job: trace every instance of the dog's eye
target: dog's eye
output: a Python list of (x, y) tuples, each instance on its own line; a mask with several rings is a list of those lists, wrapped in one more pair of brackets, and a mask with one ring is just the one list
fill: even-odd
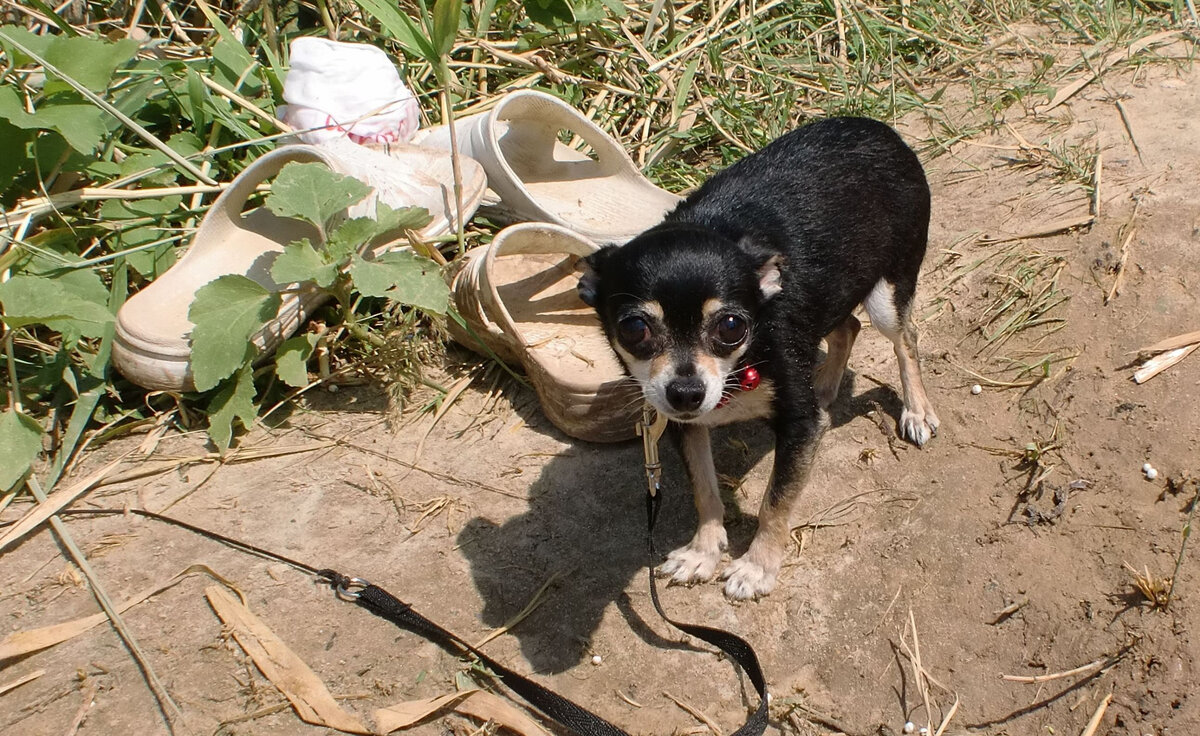
[(716, 327), (715, 334), (716, 339), (725, 346), (733, 347), (741, 344), (746, 338), (748, 326), (746, 320), (736, 315), (726, 315), (720, 319)]
[(631, 349), (641, 344), (650, 338), (651, 332), (647, 321), (640, 317), (634, 316), (621, 320), (618, 325), (617, 332), (618, 339), (625, 348)]

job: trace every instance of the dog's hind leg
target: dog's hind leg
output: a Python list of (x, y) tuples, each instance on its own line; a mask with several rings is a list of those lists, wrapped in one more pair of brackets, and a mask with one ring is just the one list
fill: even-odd
[(918, 445), (923, 445), (938, 432), (939, 421), (926, 392), (920, 371), (917, 330), (911, 318), (912, 298), (912, 289), (908, 290), (908, 297), (898, 299), (895, 287), (885, 280), (880, 280), (864, 303), (873, 325), (892, 341), (899, 365), (904, 405), (900, 422), (900, 434)]
[(681, 450), (692, 485), (699, 521), (696, 533), (690, 543), (669, 553), (667, 560), (657, 569), (661, 575), (670, 576), (673, 582), (687, 584), (710, 579), (714, 573), (723, 549), (727, 546), (727, 535), (724, 526), (724, 510), (712, 455), (709, 431), (705, 426), (682, 425)]
[(824, 362), (816, 369), (813, 382), (818, 404), (821, 408), (828, 408), (837, 397), (851, 351), (861, 327), (860, 320), (851, 315), (824, 338), (827, 346), (827, 352)]

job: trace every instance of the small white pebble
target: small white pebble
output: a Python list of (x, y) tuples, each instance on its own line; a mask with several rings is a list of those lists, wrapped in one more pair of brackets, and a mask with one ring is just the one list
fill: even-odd
[(928, 727), (923, 726), (918, 730), (919, 736), (929, 736), (930, 731)]
[(330, 393), (337, 393), (340, 387), (336, 384), (329, 384), (326, 389)]
[(914, 732), (916, 728), (914, 722), (909, 721), (904, 724), (903, 728), (903, 732), (907, 734)]
[(1142, 468), (1142, 472), (1144, 473), (1148, 473), (1149, 471), (1153, 469), (1152, 465), (1148, 462), (1143, 464)]
[(1151, 481), (1155, 480), (1158, 476), (1158, 472), (1154, 467), (1150, 467), (1144, 470), (1144, 474), (1146, 479)]
[(978, 395), (982, 393), (982, 387), (980, 384), (976, 384), (971, 387), (971, 393), (974, 395)]
[(602, 662), (602, 656), (597, 654), (592, 656), (591, 661), (593, 665), (600, 665)]

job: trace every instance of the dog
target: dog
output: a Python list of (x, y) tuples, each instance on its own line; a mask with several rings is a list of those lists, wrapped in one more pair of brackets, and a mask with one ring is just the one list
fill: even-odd
[[(692, 542), (670, 553), (658, 572), (684, 585), (711, 579), (728, 543), (708, 428), (758, 418), (770, 419), (776, 438), (773, 473), (759, 511), (757, 531), (746, 553), (723, 570), (725, 595), (737, 601), (766, 595), (774, 588), (790, 533), (790, 518), (810, 470), (861, 323), (851, 313), (863, 304), (872, 324), (893, 341), (904, 397), (899, 433), (922, 446), (938, 431), (939, 423), (922, 382), (912, 307), (919, 272), (926, 249), (930, 214), (929, 187), (917, 156), (889, 125), (864, 118), (830, 118), (793, 130), (709, 179), (657, 225), (622, 246), (605, 246), (582, 261), (578, 293), (595, 311), (616, 354), (649, 403), (677, 426), (681, 451), (693, 488), (699, 523)], [(828, 347), (823, 361), (819, 360), (822, 339)]]

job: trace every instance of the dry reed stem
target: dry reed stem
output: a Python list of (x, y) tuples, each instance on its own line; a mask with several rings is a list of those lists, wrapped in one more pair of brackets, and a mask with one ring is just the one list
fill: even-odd
[[(919, 638), (912, 609), (910, 608), (906, 630), (912, 630), (913, 644), (911, 649), (902, 631), (900, 641), (901, 649), (913, 667), (914, 677), (925, 708), (927, 726), (931, 732), (942, 735), (957, 711), (960, 703), (958, 694), (932, 676), (924, 666), (921, 658)], [(933, 707), (936, 703), (930, 693), (930, 684), (945, 693), (954, 695), (954, 701), (950, 709), (945, 711), (935, 731), (933, 723), (934, 716)], [(942, 712), (939, 704), (938, 711)]]
[[(171, 696), (136, 639), (126, 625), (88, 561), (58, 516), (51, 516), (49, 520), (53, 529), (69, 556), (87, 579), (91, 592), (134, 659), (155, 699), (169, 732), (176, 733), (179, 728), (188, 733), (193, 732), (182, 710)], [(46, 496), (35, 478), (31, 477), (25, 483), (41, 505), (46, 502)]]
[(480, 649), (489, 642), (513, 629), (541, 605), (546, 601), (546, 595), (550, 588), (560, 580), (572, 574), (574, 569), (565, 573), (557, 571), (551, 574), (530, 599), (523, 609), (499, 627), (495, 628), (481, 639), (474, 645), (474, 649)]
[(282, 132), (288, 133), (293, 132), (293, 128), (276, 117), (268, 113), (250, 101), (221, 85), (206, 75), (198, 75), (202, 83), (222, 96), (237, 104), (264, 121), (269, 123)]
[(1069, 670), (1044, 675), (1024, 676), (1001, 674), (1001, 680), (1029, 684), (1038, 684), (1088, 673), (1100, 669), (1107, 664), (1114, 664), (1113, 657), (1103, 657), (1094, 661)]
[(1191, 345), (1162, 353), (1146, 361), (1144, 365), (1133, 374), (1132, 380), (1139, 385), (1146, 382), (1178, 363), (1200, 347), (1200, 342)]
[(909, 662), (913, 665), (919, 691), (924, 703), (927, 725), (932, 726), (933, 714), (927, 678), (921, 659), (919, 638), (912, 609), (909, 608), (909, 624), (913, 637), (912, 657)]
[(1140, 349), (1136, 353), (1140, 355), (1148, 355), (1168, 351), (1195, 344), (1200, 342), (1200, 329), (1165, 339), (1154, 344)]
[(723, 732), (717, 724), (710, 718), (696, 707), (690, 705), (669, 693), (664, 690), (663, 695), (675, 703), (680, 708), (695, 718), (702, 723), (716, 736), (723, 736)]
[(1048, 237), (1066, 233), (1092, 225), (1096, 218), (1089, 213), (1087, 215), (1062, 219), (1045, 225), (1015, 234), (994, 237), (985, 235), (978, 236), (976, 244), (988, 246), (1028, 239)]
[(795, 711), (801, 711), (808, 720), (819, 724), (846, 736), (859, 736), (859, 733), (849, 728), (834, 718), (803, 705), (795, 705), (787, 717), (792, 726), (799, 732), (803, 732), (799, 717)]
[(43, 669), (38, 669), (33, 671), (6, 683), (0, 684), (0, 696), (38, 678), (44, 675), (46, 671)]
[(1129, 246), (1133, 237), (1136, 232), (1136, 228), (1131, 226), (1122, 242), (1119, 252), (1119, 257), (1115, 272), (1114, 280), (1104, 300), (1104, 304), (1107, 305), (1120, 294), (1121, 287), (1123, 286), (1125, 269), (1129, 254)]
[(1081, 736), (1094, 736), (1102, 720), (1108, 706), (1111, 702), (1114, 694), (1110, 693), (1105, 696), (1096, 709), (1084, 730), (1082, 731)]
[(990, 378), (963, 366), (948, 358), (945, 360), (953, 367), (967, 374), (984, 385), (997, 388), (1026, 388), (1037, 385), (1047, 379), (1040, 377), (1036, 377), (1026, 380), (1011, 382), (1002, 381)]
[(94, 680), (89, 679), (84, 685), (82, 689), (82, 701), (66, 731), (64, 736), (75, 736), (86, 717), (88, 713), (95, 704), (95, 698), (98, 688)]

